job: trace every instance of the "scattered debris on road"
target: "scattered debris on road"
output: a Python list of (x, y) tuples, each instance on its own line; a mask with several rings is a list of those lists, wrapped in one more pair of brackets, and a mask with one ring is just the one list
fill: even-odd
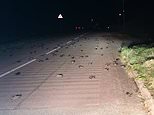
[(57, 56), (57, 54), (55, 53), (53, 53), (53, 56)]
[(20, 61), (22, 60), (19, 60), (15, 62), (19, 63), (22, 62)]
[(111, 63), (107, 63), (104, 65), (109, 66), (111, 65)]
[(71, 63), (75, 63), (75, 60), (72, 60)]
[(95, 47), (95, 50), (99, 49), (97, 48), (99, 47)]
[(116, 61), (121, 60), (118, 58), (116, 58)]
[(60, 57), (64, 57), (64, 54), (61, 54)]
[(131, 97), (133, 93), (127, 92), (126, 91), (126, 95), (129, 95), (127, 96)]
[(113, 61), (113, 65), (118, 65), (118, 62), (117, 61)]
[(80, 68), (81, 68), (85, 67), (82, 65), (77, 66)]
[(44, 59), (47, 60), (49, 60), (49, 58)]
[(108, 71), (110, 69), (107, 67), (103, 68)]
[(63, 74), (57, 74), (56, 78), (57, 77), (58, 78), (62, 78), (63, 76)]
[(83, 54), (82, 56), (79, 57), (84, 58)]
[(93, 79), (96, 78), (95, 75), (91, 75), (90, 74), (89, 79)]
[(41, 59), (40, 58), (38, 62), (45, 62)]
[(15, 75), (20, 75), (22, 73), (20, 72), (16, 72)]
[(58, 53), (58, 50), (54, 51), (57, 53)]
[(121, 63), (121, 67), (124, 68), (127, 66), (123, 64), (122, 65)]
[(23, 95), (21, 94), (15, 94), (17, 95), (13, 95), (11, 98), (11, 100), (15, 100), (21, 97)]

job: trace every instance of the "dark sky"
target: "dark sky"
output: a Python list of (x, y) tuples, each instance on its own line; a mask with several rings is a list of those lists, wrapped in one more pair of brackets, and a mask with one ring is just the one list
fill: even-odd
[[(88, 24), (91, 18), (93, 18), (99, 23), (103, 25), (104, 24), (114, 24), (116, 25), (119, 18), (118, 14), (122, 12), (122, 0), (68, 0), (3, 0), (0, 5), (1, 15), (0, 23), (1, 29), (1, 33), (5, 34), (7, 33), (14, 34), (16, 31), (16, 34), (22, 32), (30, 32), (51, 31), (55, 28), (56, 28), (59, 21), (57, 18), (58, 14), (61, 13), (63, 14), (64, 18), (65, 25), (72, 26), (78, 24)], [(152, 20), (154, 16), (153, 15), (152, 3), (150, 1), (142, 0), (125, 0), (126, 21), (129, 22), (135, 20)]]

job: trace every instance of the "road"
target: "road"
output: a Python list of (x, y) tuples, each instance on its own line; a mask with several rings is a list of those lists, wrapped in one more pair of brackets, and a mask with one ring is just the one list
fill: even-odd
[(56, 39), (52, 43), (50, 39), (39, 41), (34, 41), (29, 44), (29, 42), (23, 45), (19, 45), (13, 49), (8, 49), (1, 53), (0, 60), (0, 115), (146, 115), (142, 102), (142, 101), (138, 96), (138, 90), (135, 84), (132, 79), (130, 79), (125, 71), (123, 66), (120, 61), (118, 51), (121, 45), (122, 40), (118, 38), (122, 36), (115, 34), (99, 33), (91, 34), (85, 34)]

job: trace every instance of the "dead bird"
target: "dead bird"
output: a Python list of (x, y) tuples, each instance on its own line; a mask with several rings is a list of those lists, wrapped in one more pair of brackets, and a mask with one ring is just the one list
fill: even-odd
[(89, 79), (93, 79), (96, 78), (95, 75), (91, 75), (90, 74)]

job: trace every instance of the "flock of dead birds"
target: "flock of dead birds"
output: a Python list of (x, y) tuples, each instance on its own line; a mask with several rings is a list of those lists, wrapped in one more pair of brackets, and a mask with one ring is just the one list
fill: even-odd
[[(117, 58), (112, 62), (106, 63), (104, 69), (108, 71), (109, 71), (109, 70), (111, 66), (112, 65), (116, 66), (120, 64), (120, 62), (119, 64), (120, 60), (121, 59)], [(68, 57), (71, 57), (71, 62), (73, 65), (76, 61), (74, 56), (71, 56), (69, 53)], [(11, 97), (13, 98), (14, 99), (15, 99), (22, 96), (22, 94), (17, 94)], [(57, 74), (56, 77), (58, 78), (62, 78), (65, 76), (61, 73), (59, 74)], [(43, 61), (43, 59), (39, 59), (38, 62), (44, 62), (44, 60), (49, 60), (48, 56), (47, 59), (46, 57)], [(95, 75), (91, 75), (90, 74), (89, 79), (95, 79), (96, 77)], [(52, 56), (59, 56), (57, 55), (58, 51), (56, 51), (52, 53)], [(84, 57), (88, 58), (90, 56), (86, 55), (84, 56), (82, 55), (81, 54), (80, 58), (84, 58)], [(126, 95), (131, 96), (132, 94), (133, 93), (127, 92), (126, 91)], [(36, 54), (36, 50), (35, 50), (32, 52), (31, 50), (30, 54)], [(85, 67), (82, 65), (77, 66), (81, 69)], [(64, 54), (60, 54), (59, 57), (63, 57), (66, 55)], [(16, 72), (15, 75), (19, 75), (22, 73), (20, 72)], [(121, 64), (120, 66), (124, 68), (125, 68), (125, 65)], [(21, 61), (22, 60), (18, 60), (17, 63), (20, 63)], [(41, 45), (41, 48), (44, 48), (44, 45)], [(95, 50), (98, 50), (98, 47), (95, 47)], [(110, 46), (106, 46), (106, 49), (110, 48), (108, 47)], [(68, 46), (65, 46), (66, 49), (68, 49)], [(81, 49), (80, 52), (83, 52), (83, 49)], [(103, 47), (99, 48), (102, 50), (103, 50)], [(94, 62), (89, 62), (89, 64), (91, 64)], [(103, 52), (101, 55), (102, 56), (104, 56)], [(49, 48), (46, 48), (46, 50), (49, 50)], [(42, 55), (40, 56), (44, 56), (46, 55)], [(114, 42), (113, 40), (112, 42)], [(109, 44), (108, 42), (107, 44)], [(82, 46), (81, 44), (80, 46)], [(78, 41), (79, 43), (79, 40)]]
[[(104, 69), (108, 71), (109, 71), (110, 67), (111, 64), (116, 65), (114, 66), (119, 65), (119, 63), (120, 59), (118, 58), (117, 58), (112, 62), (114, 63), (107, 63), (105, 64), (105, 68)], [(69, 53), (68, 57), (71, 57), (72, 60), (71, 61), (72, 64), (76, 62), (75, 57), (70, 55)], [(49, 50), (49, 48), (45, 48), (45, 44), (44, 44), (37, 45), (43, 49)], [(38, 62), (44, 62), (46, 59), (46, 61), (50, 59), (47, 57), (44, 59), (38, 59)], [(58, 51), (57, 50), (51, 54), (54, 56), (57, 56)], [(33, 51), (28, 52), (31, 54), (36, 54), (37, 51), (35, 50)], [(86, 55), (84, 56), (82, 55), (81, 54), (80, 58), (84, 58), (84, 57), (88, 58), (90, 56)], [(90, 78), (89, 79), (97, 78), (93, 75), (92, 75), (88, 77)], [(60, 54), (59, 57), (63, 57), (66, 55), (64, 54)], [(19, 75), (22, 73), (20, 72), (16, 72), (15, 75)], [(82, 65), (77, 66), (80, 68), (84, 68), (84, 66)], [(60, 74), (56, 76), (60, 77), (58, 76), (64, 77), (62, 76), (64, 75)], [(15, 62), (19, 63), (22, 62), (20, 61), (22, 60), (19, 60)], [(96, 45), (95, 50), (98, 50), (98, 46), (97, 47)], [(121, 67), (125, 67), (125, 65), (121, 64)], [(65, 46), (66, 49), (70, 48), (68, 47), (70, 46)], [(37, 46), (35, 45), (33, 46), (30, 47), (33, 48)], [(108, 47), (110, 46), (106, 46), (106, 49), (110, 48)], [(81, 49), (80, 52), (83, 52), (83, 49)], [(99, 48), (102, 50), (103, 50), (103, 47)], [(104, 56), (103, 52), (101, 55), (102, 56)], [(92, 62), (89, 62), (89, 64), (92, 64)], [(56, 46), (61, 46), (59, 44)], [(81, 44), (78, 46), (83, 46)], [(106, 43), (109, 45), (109, 42)], [(40, 56), (44, 56), (46, 55), (42, 55)], [(80, 40), (76, 41), (79, 42), (79, 41)], [(12, 56), (11, 53), (10, 56)], [(86, 37), (85, 39), (87, 39)], [(114, 42), (113, 40), (112, 42)]]

